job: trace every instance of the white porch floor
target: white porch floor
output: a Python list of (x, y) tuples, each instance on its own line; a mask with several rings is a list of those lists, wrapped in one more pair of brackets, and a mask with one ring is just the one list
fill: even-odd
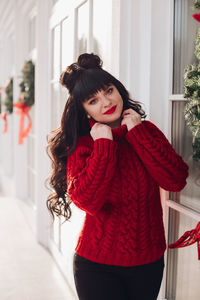
[(33, 232), (24, 215), (19, 206), (19, 200), (9, 197), (0, 197), (0, 239), (1, 243), (0, 250), (0, 300), (70, 300), (74, 298), (70, 295), (70, 290), (67, 283), (62, 275), (53, 259), (47, 250), (37, 243)]

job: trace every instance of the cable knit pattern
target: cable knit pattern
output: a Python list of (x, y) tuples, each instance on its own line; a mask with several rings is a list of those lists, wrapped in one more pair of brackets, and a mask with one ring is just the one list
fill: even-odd
[[(126, 266), (134, 266), (153, 262), (159, 259), (164, 253), (166, 246), (160, 199), (159, 186), (170, 191), (179, 191), (184, 188), (188, 174), (188, 168), (181, 156), (177, 154), (162, 132), (151, 121), (144, 121), (128, 131), (126, 124), (112, 130), (113, 140), (101, 138), (94, 141), (90, 135), (80, 138), (73, 153), (69, 155), (67, 163), (67, 190), (69, 199), (73, 201), (76, 206), (86, 212), (85, 220), (76, 245), (75, 252), (84, 257), (95, 262), (111, 265)], [(96, 122), (90, 118), (90, 127)]]

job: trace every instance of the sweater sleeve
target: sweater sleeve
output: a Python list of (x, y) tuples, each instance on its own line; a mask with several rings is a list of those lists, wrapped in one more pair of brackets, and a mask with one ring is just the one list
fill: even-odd
[(150, 174), (159, 185), (159, 186), (168, 191), (174, 191), (178, 192), (184, 188), (186, 184), (186, 179), (188, 176), (188, 165), (185, 163), (180, 155), (176, 153), (172, 146), (167, 139), (160, 129), (150, 121), (144, 121), (137, 125), (127, 132), (126, 136), (125, 136), (127, 140), (133, 147)]
[(104, 138), (100, 138), (95, 140), (93, 149), (87, 146), (79, 144), (76, 148), (74, 152), (68, 156), (66, 172), (67, 172), (67, 193), (70, 200), (78, 207), (91, 215), (95, 215), (103, 206), (107, 199), (106, 194), (114, 174), (116, 168), (117, 154), (117, 143), (112, 140)]

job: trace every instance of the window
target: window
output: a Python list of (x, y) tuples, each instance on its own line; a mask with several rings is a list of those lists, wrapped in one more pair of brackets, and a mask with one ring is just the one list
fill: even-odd
[(174, 53), (173, 76), (173, 94), (183, 94), (183, 82), (184, 68), (189, 64), (194, 63), (196, 59), (194, 53), (194, 48), (195, 44), (194, 44), (196, 36), (196, 32), (198, 27), (198, 22), (193, 19), (192, 14), (194, 14), (192, 7), (194, 4), (194, 0), (175, 0), (174, 3)]
[[(170, 192), (167, 203), (169, 210), (168, 244), (174, 243), (183, 233), (196, 227), (198, 221), (200, 221), (200, 181), (199, 162), (193, 161), (192, 134), (185, 121), (183, 110), (186, 104), (187, 100), (182, 97), (184, 90), (184, 69), (188, 64), (192, 64), (196, 62), (194, 51), (196, 34), (198, 26), (198, 22), (193, 19), (192, 14), (195, 12), (191, 9), (194, 4), (194, 0), (174, 0), (174, 38), (173, 61), (173, 82), (172, 99), (170, 99), (171, 111), (171, 142), (176, 152), (180, 154), (189, 167), (189, 175), (186, 187), (180, 192)], [(168, 251), (168, 256), (166, 270), (166, 298), (176, 300), (195, 299), (199, 299), (200, 287), (197, 278), (200, 277), (198, 262), (197, 248), (196, 243), (191, 246)]]

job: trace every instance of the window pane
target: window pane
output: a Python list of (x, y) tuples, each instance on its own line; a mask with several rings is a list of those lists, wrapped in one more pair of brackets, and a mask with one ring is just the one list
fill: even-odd
[(110, 69), (111, 65), (110, 66), (111, 60), (111, 53), (112, 35), (112, 3), (113, 1), (102, 0), (102, 1), (97, 0), (93, 0), (93, 21), (94, 19), (93, 28), (93, 51), (101, 56), (103, 60), (103, 64), (105, 69)]
[(51, 95), (52, 99), (51, 112), (51, 120), (52, 130), (56, 128), (60, 125), (60, 104), (59, 106), (60, 98), (60, 90), (59, 83), (55, 83), (53, 84), (52, 85), (52, 90)]
[(82, 53), (87, 52), (88, 33), (89, 31), (89, 13), (88, 2), (86, 2), (86, 3), (79, 7), (78, 10), (78, 25), (77, 23), (78, 30), (78, 34), (77, 49), (78, 55)]
[(69, 95), (69, 94), (66, 88), (62, 86), (61, 85), (60, 92), (60, 116), (62, 116), (63, 111), (68, 97)]
[(192, 134), (190, 130), (186, 124), (183, 113), (183, 109), (187, 101), (173, 101), (172, 112), (172, 144), (175, 150), (182, 156), (184, 160), (189, 166), (189, 176), (187, 179), (187, 184), (185, 188), (181, 192), (177, 193), (170, 193), (170, 199), (182, 204), (199, 212), (200, 212), (200, 162), (194, 161), (192, 155), (193, 155), (192, 142)]
[(36, 46), (35, 35), (36, 27), (35, 29), (36, 25), (36, 16), (34, 16), (31, 20), (30, 18), (29, 25), (29, 51), (33, 50)]
[[(189, 299), (191, 300), (195, 300), (199, 299), (200, 291), (200, 271), (198, 257), (197, 247), (197, 243), (193, 244), (193, 245), (177, 249), (169, 249), (168, 253), (167, 276), (167, 292), (166, 299), (183, 300)], [(170, 209), (169, 219), (170, 223), (169, 230), (169, 235), (170, 237), (169, 244), (174, 242), (187, 231), (195, 228), (198, 222), (189, 217), (174, 211), (175, 210)]]
[(195, 43), (196, 33), (199, 23), (193, 19), (192, 14), (194, 14), (192, 7), (194, 4), (194, 0), (175, 0), (174, 5), (174, 62), (173, 69), (174, 67), (173, 74), (173, 94), (183, 94), (183, 83), (184, 69), (186, 65), (194, 63), (196, 60), (194, 53), (194, 47)]
[(72, 28), (73, 28), (70, 17), (68, 18), (66, 18), (62, 23), (62, 71), (64, 71), (68, 65), (70, 65), (73, 61), (73, 32)]
[(59, 25), (55, 27), (53, 31), (53, 62), (52, 67), (53, 65), (53, 71), (52, 78), (56, 80), (57, 81), (59, 81), (60, 73), (60, 27)]

